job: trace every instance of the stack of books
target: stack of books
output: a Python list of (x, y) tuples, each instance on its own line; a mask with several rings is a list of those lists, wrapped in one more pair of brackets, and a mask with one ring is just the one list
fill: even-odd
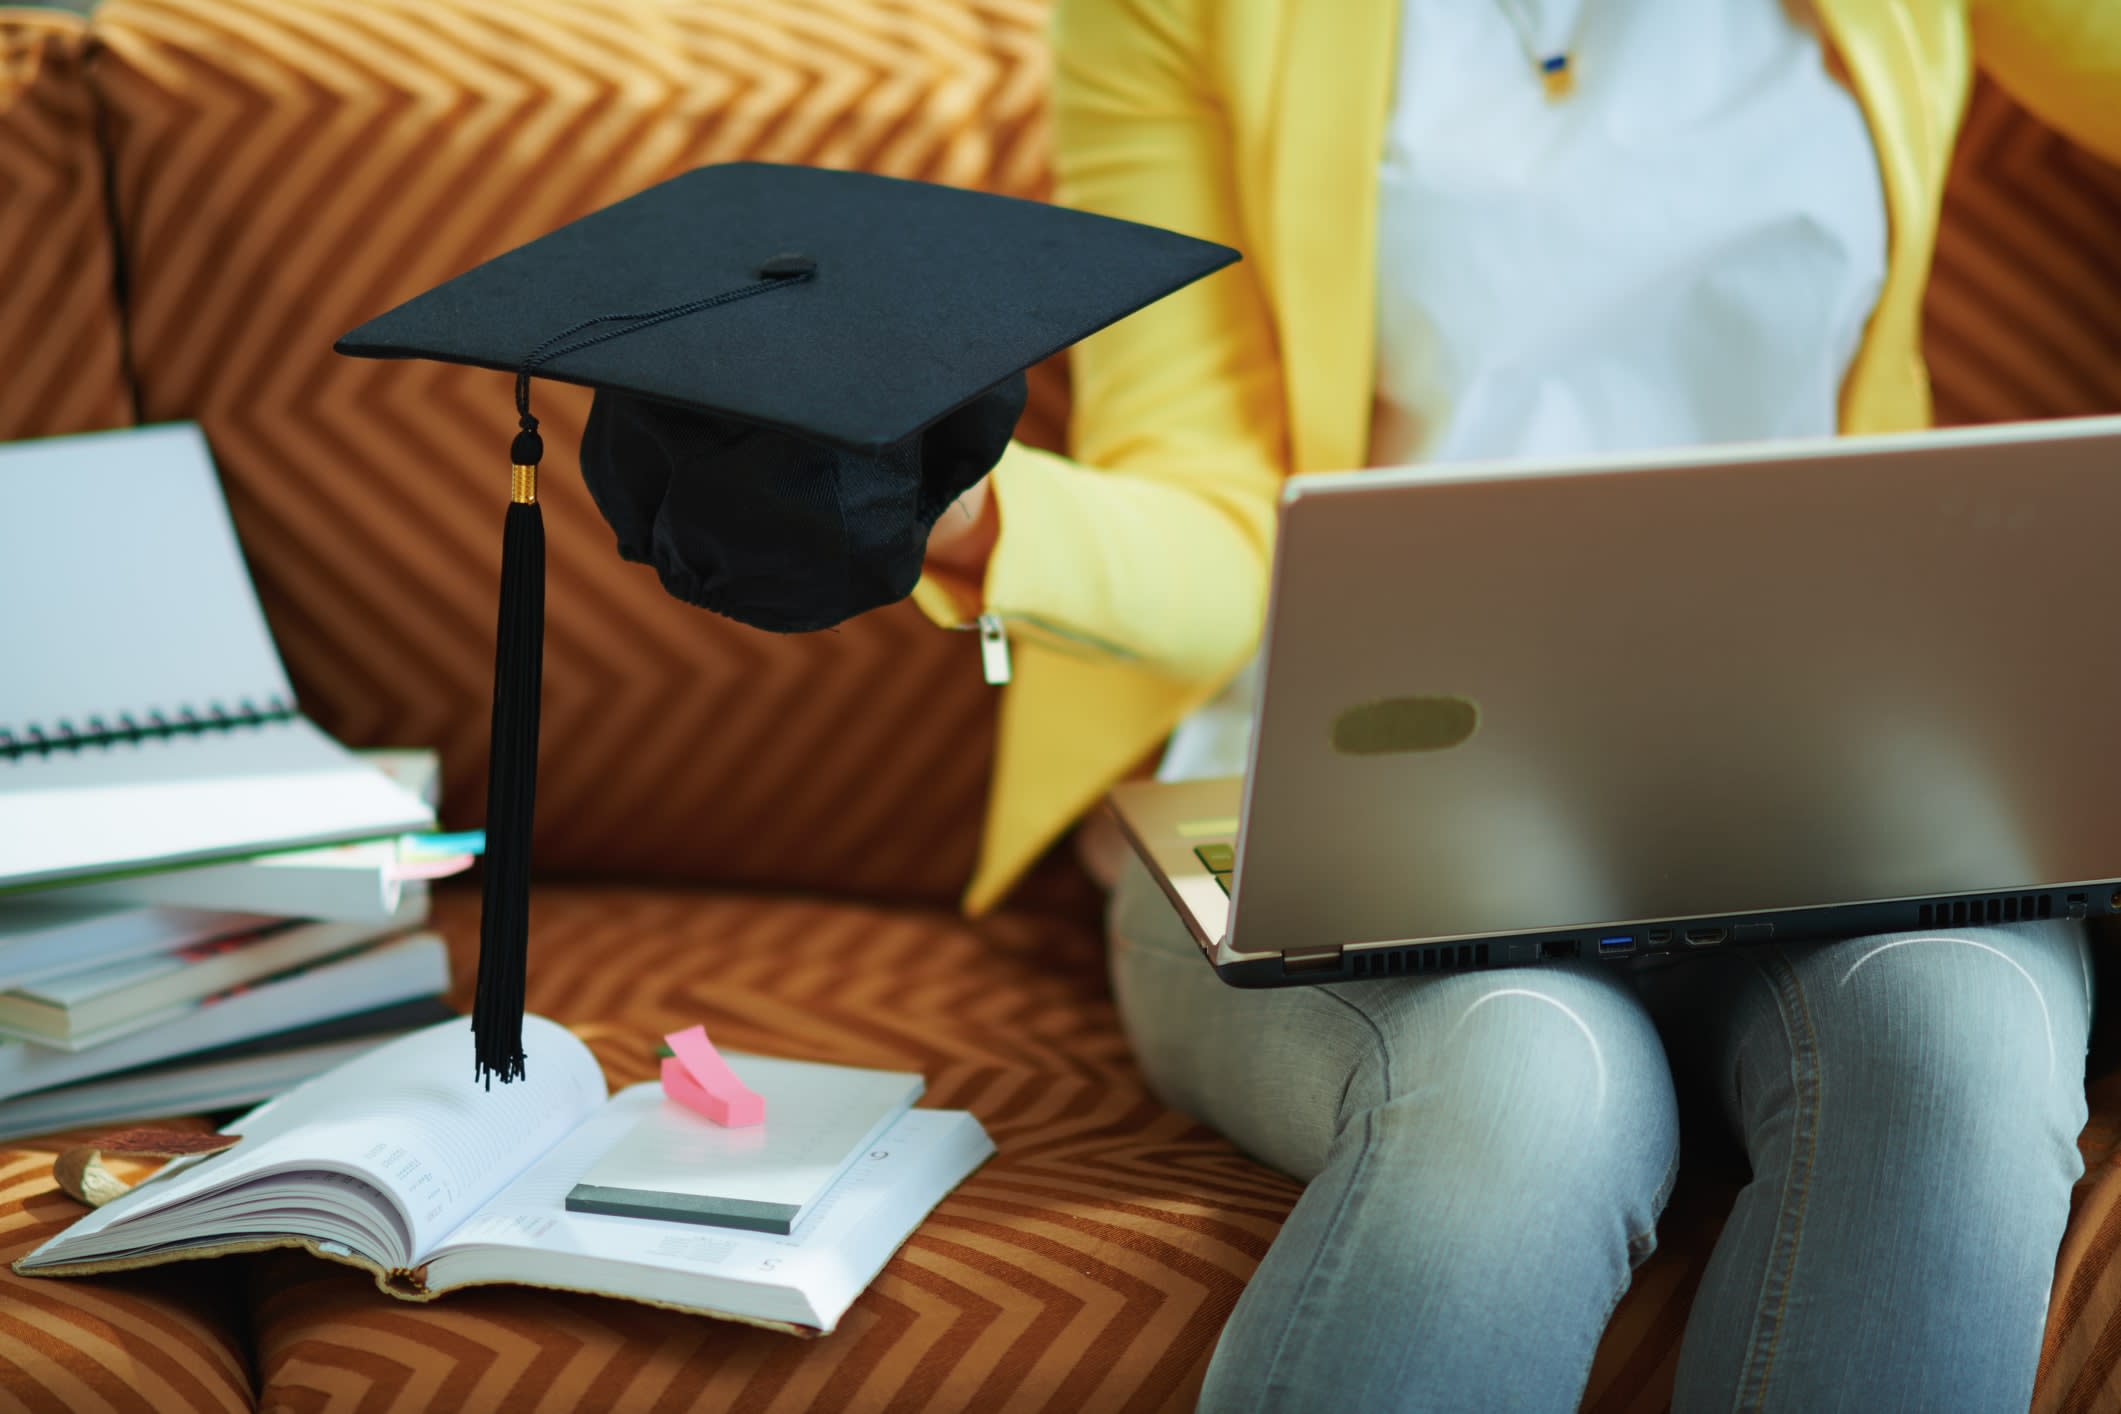
[(437, 767), (431, 752), (349, 753), (303, 714), (251, 583), (207, 445), (196, 425), (175, 424), (0, 446), (0, 719), (0, 1137), (239, 1105), (264, 1097), (439, 1014), (448, 979), (442, 941), (418, 930), (427, 915), (427, 880), (469, 866), (471, 842), (433, 838)]
[[(477, 837), (408, 835), (0, 895), (0, 1141), (84, 1125), (224, 1110), (271, 1097), (374, 1046), (449, 1015), (447, 952), (439, 937), (419, 930), (429, 911), (429, 880), (470, 867)], [(431, 751), (361, 753), (386, 774), (431, 803), (439, 771)]]

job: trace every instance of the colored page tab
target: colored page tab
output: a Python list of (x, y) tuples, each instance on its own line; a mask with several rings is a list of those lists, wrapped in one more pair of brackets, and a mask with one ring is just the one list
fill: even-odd
[(468, 855), (424, 857), (399, 861), (386, 868), (385, 878), (396, 881), (417, 880), (434, 880), (453, 876), (467, 871), (473, 863), (473, 857)]
[(398, 838), (400, 857), (476, 855), (483, 854), (485, 846), (484, 832), (479, 830), (448, 833), (408, 834)]
[(662, 1084), (666, 1096), (729, 1128), (762, 1124), (765, 1118), (765, 1099), (742, 1083), (709, 1041), (702, 1025), (664, 1037), (673, 1054), (662, 1063)]

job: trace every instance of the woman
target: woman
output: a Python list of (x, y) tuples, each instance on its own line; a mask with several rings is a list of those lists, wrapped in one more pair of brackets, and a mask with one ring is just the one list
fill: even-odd
[[(1247, 261), (1096, 336), (1075, 357), (1073, 461), (1015, 446), (933, 542), (920, 600), (940, 620), (998, 613), (1017, 644), (982, 863), (967, 904), (982, 908), (1111, 785), (1162, 748), (1166, 776), (1241, 769), (1245, 663), (1257, 644), (1276, 491), (1285, 474), (1414, 461), (1557, 454), (1924, 426), (1929, 408), (1916, 331), (1941, 190), (1975, 55), (2050, 121), (2121, 161), (2121, 8), (2095, 0), (1816, 0), (1062, 0), (1055, 23), (1059, 198), (1237, 246)], [(2029, 1396), (2077, 1155), (2091, 980), (2081, 931), (2061, 923), (1770, 947), (1639, 980), (1591, 964), (1257, 993), (1220, 985), (1139, 869), (1128, 866), (1110, 913), (1114, 987), (1133, 1046), (1158, 1092), (1308, 1186), (1222, 1334), (1202, 1398), (1209, 1409), (1573, 1408), (1607, 1316), (1648, 1251), (1678, 1158), (1675, 1075), (1719, 1100), (1753, 1166), (1693, 1305), (1677, 1378), (1678, 1408), (2023, 1409)]]

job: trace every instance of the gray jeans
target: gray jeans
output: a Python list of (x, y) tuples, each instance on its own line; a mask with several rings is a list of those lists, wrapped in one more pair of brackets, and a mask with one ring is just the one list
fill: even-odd
[(1646, 1255), (1678, 1165), (1677, 1071), (1718, 1100), (1753, 1168), (1693, 1302), (1677, 1374), (1676, 1410), (2024, 1411), (2029, 1399), (2086, 1116), (2083, 1084), (2090, 1015), (2090, 957), (2081, 925), (2042, 923), (1744, 949), (1640, 974), (1596, 963), (1267, 991), (1234, 990), (1215, 978), (1147, 875), (1131, 863), (1111, 902), (1111, 965), (1120, 1011), (1138, 1059), (1161, 1097), (1308, 1186), (1231, 1315), (1211, 1363), (1201, 1407), (1212, 1410), (1567, 1410), (1576, 1406), (1606, 1320)]

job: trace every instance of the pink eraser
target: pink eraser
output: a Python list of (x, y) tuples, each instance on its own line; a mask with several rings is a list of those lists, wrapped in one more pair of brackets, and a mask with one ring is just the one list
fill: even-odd
[(730, 1128), (756, 1126), (765, 1120), (765, 1100), (742, 1083), (709, 1041), (702, 1025), (664, 1037), (674, 1055), (664, 1059), (660, 1072), (665, 1096), (702, 1114), (714, 1122)]

